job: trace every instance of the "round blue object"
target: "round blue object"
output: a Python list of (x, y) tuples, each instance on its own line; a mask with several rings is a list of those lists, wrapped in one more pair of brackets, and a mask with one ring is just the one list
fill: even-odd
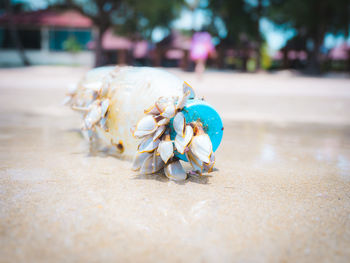
[[(189, 99), (186, 104), (186, 105), (182, 111), (186, 119), (186, 123), (190, 123), (199, 120), (203, 125), (204, 131), (208, 134), (211, 140), (214, 152), (218, 148), (221, 142), (223, 134), (223, 130), (224, 130), (222, 121), (219, 115), (215, 109), (205, 101), (197, 99)], [(174, 155), (184, 161), (188, 161), (185, 155), (178, 153), (176, 150)], [(172, 119), (170, 124), (171, 130), (171, 139), (174, 140), (176, 135), (172, 125)]]

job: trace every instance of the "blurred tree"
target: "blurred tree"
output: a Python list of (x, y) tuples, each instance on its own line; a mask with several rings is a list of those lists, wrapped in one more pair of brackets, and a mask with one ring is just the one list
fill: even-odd
[(14, 21), (14, 14), (17, 13), (22, 12), (25, 5), (22, 3), (11, 3), (11, 0), (6, 0), (0, 4), (0, 8), (4, 8), (6, 12), (9, 16), (9, 28), (12, 41), (17, 51), (22, 62), (25, 66), (29, 66), (31, 64), (30, 63), (24, 51), (24, 49), (17, 30), (17, 27)]
[(169, 1), (157, 0), (139, 1), (141, 0), (58, 0), (55, 4), (56, 7), (73, 9), (88, 17), (92, 20), (96, 30), (95, 43), (95, 66), (100, 66), (104, 64), (104, 60), (102, 42), (102, 38), (105, 31), (113, 26), (118, 32), (129, 35), (129, 36), (138, 34), (145, 38), (150, 38), (154, 29), (157, 27), (164, 27), (169, 26), (170, 22), (176, 17), (179, 6), (181, 6), (182, 0)]
[(151, 40), (153, 31), (158, 27), (167, 31), (170, 29), (171, 22), (178, 17), (184, 2), (183, 0), (174, 0), (170, 1), (158, 0), (149, 0), (145, 1), (135, 0), (124, 0), (125, 4), (125, 12), (122, 12), (119, 16), (119, 20), (114, 20), (114, 26), (117, 33), (133, 38), (136, 37), (136, 38), (140, 37), (144, 39)]
[(350, 0), (309, 0), (305, 1), (295, 0), (270, 0), (270, 5), (268, 15), (274, 22), (287, 28), (293, 28), (297, 30), (298, 34), (303, 34), (307, 40), (309, 52), (308, 60), (308, 68), (311, 73), (320, 73), (320, 67), (321, 47), (327, 33), (337, 34), (341, 33), (348, 37), (350, 20)]
[[(261, 66), (260, 51), (263, 40), (260, 30), (260, 21), (267, 7), (267, 1), (259, 0), (211, 0), (209, 3), (209, 7), (213, 13), (212, 19), (214, 24), (218, 19), (222, 21), (226, 29), (227, 33), (223, 38), (223, 42), (227, 45), (234, 46), (240, 50), (240, 55), (242, 59), (243, 70), (247, 71), (247, 63), (250, 55), (249, 54), (250, 49), (254, 46), (257, 52), (256, 60), (256, 68), (260, 69)], [(221, 30), (218, 27), (217, 30)]]

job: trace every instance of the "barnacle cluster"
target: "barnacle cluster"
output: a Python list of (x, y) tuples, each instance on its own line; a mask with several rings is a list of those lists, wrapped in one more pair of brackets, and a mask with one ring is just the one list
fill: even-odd
[[(205, 133), (202, 123), (198, 120), (193, 122), (187, 123), (184, 113), (182, 112), (191, 93), (191, 87), (184, 82), (183, 93), (179, 98), (171, 97), (161, 97), (149, 108), (144, 111), (146, 115), (137, 124), (133, 132), (134, 137), (142, 140), (138, 147), (138, 150), (133, 162), (133, 170), (138, 171), (142, 174), (150, 174), (158, 172), (164, 169), (164, 173), (169, 179), (176, 180), (183, 180), (187, 178), (187, 174), (175, 153), (184, 154), (192, 166), (193, 170), (189, 172), (200, 175), (205, 171), (211, 172), (215, 161), (212, 144), (208, 134)], [(172, 127), (176, 134), (174, 139), (171, 140)]]
[(70, 106), (74, 110), (82, 113), (83, 121), (81, 128), (83, 134), (91, 143), (97, 138), (102, 139), (107, 144), (114, 144), (111, 136), (108, 132), (107, 121), (109, 108), (111, 103), (108, 94), (110, 91), (110, 82), (113, 76), (113, 72), (109, 73), (101, 81), (93, 82), (83, 87), (76, 85), (69, 91), (63, 103)]
[[(117, 67), (112, 69), (107, 67), (95, 70), (73, 89), (68, 92), (65, 103), (75, 110), (81, 113), (83, 121), (81, 128), (83, 134), (90, 142), (90, 150), (105, 150), (120, 157), (134, 157), (132, 169), (143, 174), (149, 174), (164, 171), (165, 175), (172, 180), (183, 180), (187, 178), (187, 174), (179, 159), (186, 159), (191, 164), (193, 169), (189, 173), (195, 175), (200, 175), (204, 172), (210, 172), (214, 164), (214, 155), (211, 141), (200, 120), (186, 122), (186, 102), (195, 97), (193, 90), (186, 82), (177, 82), (177, 89), (172, 88), (171, 92), (160, 91), (157, 87), (149, 88), (149, 83), (158, 84), (155, 80), (162, 77), (169, 78), (169, 74), (155, 69), (145, 68), (137, 69), (130, 67)], [(152, 98), (137, 96), (143, 93), (155, 92)], [(153, 100), (157, 101), (150, 107), (143, 112), (144, 107), (148, 106)], [(156, 94), (163, 94), (164, 96), (158, 98)], [(138, 143), (140, 139), (136, 155), (134, 154)], [(128, 133), (130, 128), (132, 134)], [(152, 77), (147, 74), (154, 74)]]

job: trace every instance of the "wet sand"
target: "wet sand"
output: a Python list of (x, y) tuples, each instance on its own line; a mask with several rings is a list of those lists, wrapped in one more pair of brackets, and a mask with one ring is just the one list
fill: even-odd
[(193, 85), (198, 94), (216, 107), (223, 114), (225, 128), (223, 142), (217, 153), (216, 169), (209, 177), (191, 178), (183, 183), (171, 182), (161, 175), (141, 176), (129, 170), (130, 163), (109, 156), (88, 154), (88, 147), (78, 132), (80, 121), (79, 116), (60, 105), (68, 83), (77, 81), (86, 68), (36, 67), (27, 69), (0, 69), (0, 262), (186, 262), (348, 262), (350, 255), (350, 79), (314, 78), (287, 75), (207, 73), (202, 82), (198, 82), (192, 74), (174, 71)]

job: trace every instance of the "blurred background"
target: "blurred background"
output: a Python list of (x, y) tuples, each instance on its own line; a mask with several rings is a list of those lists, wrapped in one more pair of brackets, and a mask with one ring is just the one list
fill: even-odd
[(56, 65), (81, 65), (90, 67), (111, 64), (120, 64), (171, 67), (177, 67), (187, 71), (193, 71), (198, 58), (192, 54), (196, 47), (193, 34), (200, 32), (208, 32), (212, 46), (202, 62), (209, 69), (228, 69), (253, 72), (291, 69), (310, 74), (318, 74), (328, 72), (350, 72), (350, 41), (349, 37), (350, 5), (348, 0), (310, 0), (306, 1), (292, 0), (174, 0), (170, 1), (156, 0), (141, 1), (134, 0), (6, 0), (0, 2), (0, 66), (5, 67), (10, 66), (47, 64)]

